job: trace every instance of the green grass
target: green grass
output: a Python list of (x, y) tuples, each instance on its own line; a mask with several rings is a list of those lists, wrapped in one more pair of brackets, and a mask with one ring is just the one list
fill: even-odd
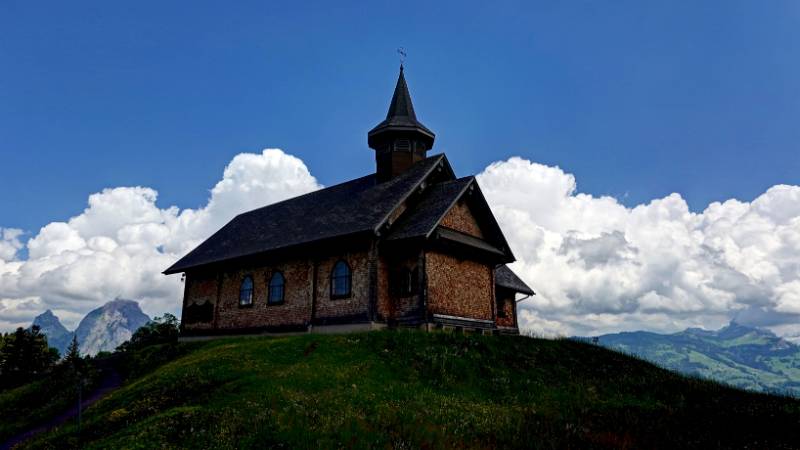
[[(174, 349), (152, 348), (138, 358), (128, 383), (86, 411), (80, 437), (74, 424), (67, 424), (28, 443), (27, 448), (550, 448), (636, 448), (716, 447), (792, 448), (800, 442), (800, 400), (742, 391), (704, 380), (684, 377), (613, 351), (568, 340), (547, 340), (519, 337), (466, 336), (437, 333), (386, 331), (352, 335), (222, 339)], [(172, 362), (147, 364), (149, 358), (160, 362), (159, 349), (175, 356)]]
[[(9, 438), (45, 422), (50, 418), (57, 415), (77, 403), (77, 382), (64, 367), (58, 367), (42, 379), (23, 385), (13, 389), (0, 392), (0, 443), (4, 442)], [(89, 367), (84, 378), (85, 390), (92, 390), (97, 382), (97, 372)]]

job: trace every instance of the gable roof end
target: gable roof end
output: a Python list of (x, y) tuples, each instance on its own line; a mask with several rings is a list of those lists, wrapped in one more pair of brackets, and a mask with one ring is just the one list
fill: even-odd
[(505, 262), (513, 262), (515, 258), (498, 223), (495, 218), (474, 176), (470, 176), (459, 179), (435, 184), (428, 189), (419, 203), (399, 220), (388, 235), (386, 240), (393, 241), (412, 238), (431, 238), (441, 222), (454, 205), (467, 194), (471, 192), (473, 204), (483, 213), (475, 219), (483, 220), (487, 237), (486, 241), (500, 250), (506, 257)]

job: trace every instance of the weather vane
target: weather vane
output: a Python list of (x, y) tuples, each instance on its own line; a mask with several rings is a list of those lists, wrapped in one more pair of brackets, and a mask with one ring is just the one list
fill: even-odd
[(403, 47), (398, 47), (397, 50), (401, 64), (401, 66), (403, 65), (406, 59), (407, 55), (406, 49)]

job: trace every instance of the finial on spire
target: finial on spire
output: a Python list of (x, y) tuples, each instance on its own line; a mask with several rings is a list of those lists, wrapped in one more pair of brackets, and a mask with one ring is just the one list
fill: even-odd
[(407, 52), (405, 48), (403, 47), (397, 47), (397, 52), (399, 56), (400, 62), (400, 69), (402, 72), (404, 64), (405, 60), (407, 57)]

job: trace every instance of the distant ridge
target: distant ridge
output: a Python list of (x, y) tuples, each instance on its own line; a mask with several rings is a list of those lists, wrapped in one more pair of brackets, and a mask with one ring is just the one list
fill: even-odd
[(50, 346), (59, 350), (59, 353), (63, 356), (72, 339), (73, 335), (77, 336), (80, 352), (84, 355), (95, 355), (102, 351), (112, 351), (119, 345), (128, 340), (136, 330), (147, 323), (151, 319), (143, 313), (136, 301), (117, 298), (91, 311), (82, 319), (74, 332), (68, 331), (50, 309), (35, 318), (32, 325), (38, 325), (47, 337)]
[(782, 392), (800, 396), (800, 347), (766, 330), (745, 325), (733, 321), (719, 330), (708, 330), (693, 328), (669, 335), (640, 331), (608, 334), (597, 337), (597, 343), (602, 346), (633, 354), (667, 368), (686, 374), (696, 375), (728, 383), (741, 388), (766, 392)]

